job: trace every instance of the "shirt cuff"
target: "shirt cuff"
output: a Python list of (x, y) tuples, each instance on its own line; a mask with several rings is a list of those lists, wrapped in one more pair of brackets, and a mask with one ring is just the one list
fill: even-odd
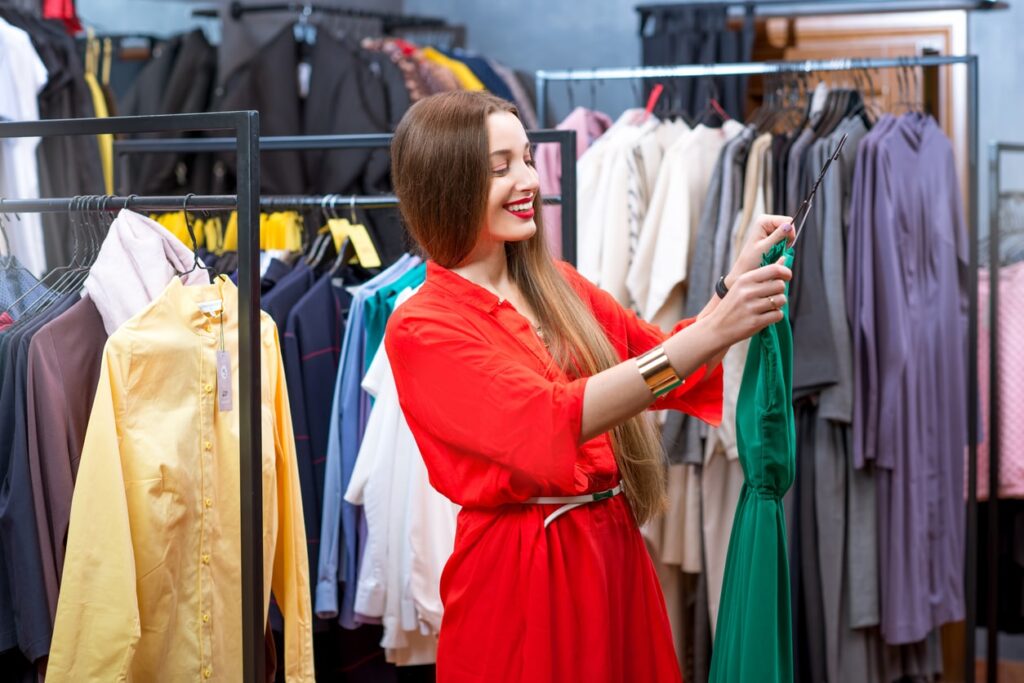
[(336, 582), (330, 581), (318, 581), (316, 588), (315, 604), (316, 610), (316, 617), (323, 619), (331, 619), (338, 616), (338, 588)]

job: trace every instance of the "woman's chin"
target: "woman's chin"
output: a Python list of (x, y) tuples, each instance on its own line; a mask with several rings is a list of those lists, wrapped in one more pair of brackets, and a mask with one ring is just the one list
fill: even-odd
[(536, 234), (537, 230), (537, 225), (533, 220), (529, 220), (516, 227), (511, 229), (503, 230), (502, 239), (507, 242), (515, 242), (528, 240)]

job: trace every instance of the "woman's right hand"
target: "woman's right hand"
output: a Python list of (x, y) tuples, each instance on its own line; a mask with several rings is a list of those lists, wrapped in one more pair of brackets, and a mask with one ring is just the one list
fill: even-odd
[(757, 268), (744, 273), (738, 277), (710, 315), (717, 330), (726, 345), (731, 345), (749, 337), (769, 325), (780, 321), (783, 317), (782, 308), (786, 303), (786, 283), (792, 279), (792, 270), (784, 265), (781, 258), (778, 262)]

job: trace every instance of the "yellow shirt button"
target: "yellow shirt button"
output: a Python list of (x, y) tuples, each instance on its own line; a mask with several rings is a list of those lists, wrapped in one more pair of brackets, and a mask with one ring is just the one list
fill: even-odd
[(205, 498), (204, 503), (205, 507), (207, 508), (211, 508), (212, 506), (212, 499), (210, 498)]
[(206, 668), (203, 672), (203, 676), (206, 678), (210, 678), (212, 676), (212, 672), (210, 668)]
[(208, 383), (204, 385), (204, 390), (207, 394), (211, 393), (213, 389), (212, 384)]
[(209, 564), (210, 558), (209, 554), (204, 554), (201, 559), (204, 564)]
[(207, 450), (211, 450), (212, 448), (212, 444), (210, 441), (206, 441), (205, 443), (204, 441), (204, 448)]
[(208, 614), (204, 614), (202, 617), (203, 622), (205, 623), (209, 623), (210, 619), (210, 615)]

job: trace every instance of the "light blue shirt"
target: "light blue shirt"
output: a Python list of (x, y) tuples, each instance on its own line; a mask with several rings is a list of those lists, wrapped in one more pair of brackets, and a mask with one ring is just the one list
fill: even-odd
[[(351, 629), (358, 627), (354, 610), (358, 565), (360, 510), (343, 499), (351, 477), (368, 418), (368, 397), (361, 387), (364, 364), (365, 330), (363, 318), (363, 304), (377, 289), (391, 283), (421, 262), (420, 258), (406, 254), (380, 274), (363, 285), (355, 295), (350, 307), (332, 405), (325, 477), (315, 609), (318, 617), (326, 619), (338, 616), (341, 626)], [(346, 584), (339, 614), (338, 593), (339, 579)]]

